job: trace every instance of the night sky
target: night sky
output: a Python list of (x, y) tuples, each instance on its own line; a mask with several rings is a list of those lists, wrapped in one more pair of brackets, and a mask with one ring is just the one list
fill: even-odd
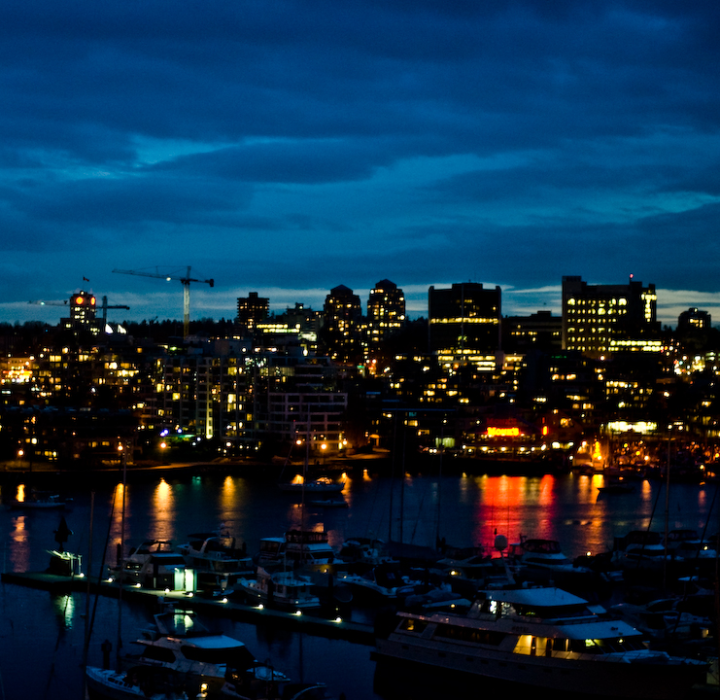
[(109, 313), (110, 320), (182, 318), (182, 284), (111, 272), (116, 269), (182, 274), (217, 282), (191, 286), (191, 317), (234, 318), (237, 297), (257, 290), (278, 312), (298, 301), (319, 309), (329, 289), (344, 283), (364, 301), (375, 282), (388, 278), (406, 291), (410, 317), (427, 314), (427, 287), (470, 281), (503, 288), (503, 315), (524, 314), (547, 308), (559, 315), (561, 276), (578, 274), (591, 284), (622, 284), (630, 278), (657, 285), (659, 319), (674, 326), (680, 311), (696, 305), (720, 321), (718, 269), (720, 191), (720, 3), (716, 0), (464, 0), (275, 0), (189, 1), (5, 0), (0, 7), (0, 232), (0, 321), (58, 321), (64, 309), (27, 304), (31, 300), (59, 301), (81, 288), (132, 310)]

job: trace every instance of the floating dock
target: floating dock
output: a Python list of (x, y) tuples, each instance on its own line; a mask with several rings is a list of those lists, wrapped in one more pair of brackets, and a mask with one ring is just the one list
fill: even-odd
[(286, 612), (258, 605), (248, 605), (237, 602), (230, 598), (207, 598), (200, 595), (177, 591), (150, 590), (127, 584), (120, 585), (116, 582), (90, 580), (83, 575), (75, 576), (66, 576), (43, 572), (37, 573), (2, 573), (1, 582), (47, 591), (56, 595), (65, 595), (71, 593), (97, 594), (114, 598), (120, 597), (121, 590), (123, 600), (153, 604), (158, 606), (163, 602), (175, 603), (210, 616), (220, 616), (257, 625), (282, 627), (315, 636), (344, 640), (373, 647), (375, 641), (373, 626), (345, 620), (341, 617), (327, 618), (308, 613)]

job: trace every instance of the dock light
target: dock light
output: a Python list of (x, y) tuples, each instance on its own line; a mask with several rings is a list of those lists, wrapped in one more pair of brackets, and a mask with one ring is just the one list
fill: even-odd
[(224, 598), (220, 601), (225, 604), (226, 603), (228, 602), (228, 599), (226, 598)]
[(258, 607), (259, 611), (260, 610), (264, 609), (263, 603), (262, 605), (261, 603)]
[(190, 598), (193, 597), (193, 592), (191, 591), (189, 591), (185, 593), (186, 597)]
[(136, 583), (135, 586), (137, 588), (141, 588), (141, 584), (140, 583)]
[(108, 583), (113, 583), (114, 581), (113, 577), (109, 577), (107, 580)]
[(298, 610), (295, 613), (295, 615), (299, 617), (300, 616), (302, 615), (302, 611)]
[(591, 556), (592, 556), (591, 552), (589, 550), (587, 553), (586, 551), (586, 556), (590, 557)]
[(170, 593), (170, 589), (168, 588), (167, 587), (164, 591), (166, 594)]
[(334, 621), (337, 623), (338, 623), (342, 622), (342, 618), (340, 617), (336, 617)]

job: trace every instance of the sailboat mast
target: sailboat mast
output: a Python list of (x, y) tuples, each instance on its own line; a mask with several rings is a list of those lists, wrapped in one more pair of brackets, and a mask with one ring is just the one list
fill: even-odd
[(126, 499), (127, 454), (127, 445), (121, 443), (122, 455), (122, 502), (121, 519), (120, 542), (119, 549), (120, 555), (119, 559), (120, 575), (118, 578), (118, 616), (117, 633), (116, 656), (116, 667), (119, 672), (121, 665), (122, 627), (122, 598), (123, 586), (124, 564), (124, 547), (125, 525)]

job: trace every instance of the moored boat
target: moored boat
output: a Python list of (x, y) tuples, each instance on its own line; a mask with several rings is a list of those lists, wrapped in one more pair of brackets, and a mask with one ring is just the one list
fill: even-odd
[(69, 508), (72, 504), (73, 498), (62, 498), (59, 494), (55, 494), (51, 492), (32, 490), (24, 500), (14, 499), (10, 505), (12, 509), (59, 510)]
[[(139, 653), (125, 656), (123, 662), (130, 667), (150, 667), (177, 674), (182, 674), (185, 680), (185, 688), (191, 697), (205, 690), (211, 693), (221, 690), (229, 669), (250, 669), (259, 664), (243, 642), (227, 635), (211, 633), (200, 621), (194, 611), (170, 609), (155, 616), (153, 626), (143, 631), (143, 636), (134, 642), (142, 648)], [(283, 674), (277, 673), (279, 679)]]
[[(133, 667), (123, 671), (119, 671), (88, 666), (85, 673), (88, 695), (93, 700), (189, 700), (182, 678), (177, 674), (160, 669), (148, 667)], [(206, 697), (203, 691), (193, 696), (193, 700)]]
[(321, 477), (311, 480), (292, 482), (283, 482), (279, 484), (279, 489), (288, 492), (314, 494), (337, 494), (343, 491), (345, 485), (345, 481), (334, 481), (327, 477)]
[(656, 700), (676, 700), (687, 696), (693, 685), (704, 681), (708, 664), (697, 660), (674, 657), (664, 652), (648, 649), (641, 633), (623, 621), (613, 619), (601, 608), (590, 606), (586, 600), (556, 588), (520, 588), (482, 591), (467, 615), (397, 613), (392, 628), (377, 638), (375, 656), (382, 663), (397, 669), (401, 666), (412, 668), (418, 677), (423, 669), (442, 670), (471, 678), (480, 678), (571, 695)]
[(267, 537), (261, 539), (257, 562), (261, 565), (270, 563), (281, 564), (291, 567), (302, 567), (308, 570), (319, 570), (325, 572), (335, 571), (342, 566), (343, 562), (329, 543), (328, 534), (325, 530), (298, 530), (294, 529), (286, 532), (283, 537)]
[(285, 610), (296, 611), (319, 608), (321, 604), (320, 598), (312, 592), (313, 583), (310, 577), (287, 570), (275, 570), (258, 565), (256, 579), (244, 579), (239, 582), (238, 590), (247, 597), (270, 607), (277, 607)]
[(196, 570), (198, 585), (201, 589), (228, 593), (235, 589), (240, 579), (253, 574), (255, 568), (251, 557), (246, 554), (243, 546), (237, 548), (235, 539), (224, 528), (217, 531), (189, 535), (189, 542), (179, 546), (176, 551), (182, 555), (188, 568)]

